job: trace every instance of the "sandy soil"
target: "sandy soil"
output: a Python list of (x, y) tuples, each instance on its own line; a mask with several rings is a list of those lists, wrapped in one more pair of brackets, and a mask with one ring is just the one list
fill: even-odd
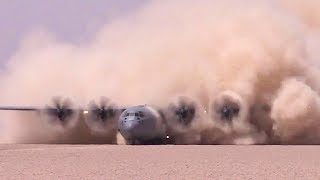
[(171, 146), (167, 145), (163, 146), (141, 146), (109, 145), (0, 145), (0, 179), (257, 179), (314, 179), (320, 176), (320, 146)]

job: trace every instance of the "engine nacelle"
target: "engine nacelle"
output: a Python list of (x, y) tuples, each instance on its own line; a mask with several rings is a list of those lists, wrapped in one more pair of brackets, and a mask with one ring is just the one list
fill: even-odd
[(121, 113), (121, 110), (113, 103), (107, 98), (101, 96), (100, 101), (98, 104), (92, 100), (89, 104), (87, 114), (85, 114), (85, 121), (89, 128), (95, 132), (100, 133), (104, 133), (108, 132), (112, 130), (116, 130), (117, 128), (118, 119)]
[(211, 116), (216, 120), (220, 120), (226, 122), (231, 122), (235, 120), (236, 119), (240, 118), (245, 114), (247, 113), (248, 109), (245, 105), (241, 97), (237, 94), (233, 92), (229, 91), (225, 91), (215, 98), (211, 105)]
[(171, 143), (176, 144), (198, 144), (200, 141), (200, 137), (199, 128), (197, 127), (197, 123), (201, 123), (201, 118), (200, 118), (202, 111), (200, 103), (195, 100), (185, 96), (178, 96), (172, 101), (164, 112), (166, 122), (167, 126), (167, 133), (170, 137)]
[(40, 113), (43, 118), (51, 125), (57, 128), (63, 129), (67, 128), (71, 128), (75, 127), (79, 119), (80, 111), (80, 109), (76, 109), (72, 101), (68, 98), (57, 97), (53, 97), (52, 100), (51, 104), (45, 106), (45, 108), (40, 110)]
[(196, 106), (195, 102), (189, 98), (184, 96), (179, 96), (179, 97), (175, 99), (172, 103), (169, 104), (166, 114), (166, 118), (169, 124), (170, 123), (174, 123), (183, 126), (189, 126), (194, 118), (195, 118), (196, 110), (197, 107)]

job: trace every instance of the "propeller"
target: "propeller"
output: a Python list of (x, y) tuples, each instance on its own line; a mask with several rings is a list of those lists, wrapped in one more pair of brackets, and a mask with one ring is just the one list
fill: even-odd
[(101, 96), (99, 104), (96, 104), (93, 100), (89, 105), (89, 116), (95, 120), (96, 121), (100, 121), (104, 122), (111, 118), (112, 118), (116, 115), (118, 110), (116, 106), (112, 103), (111, 103), (109, 99)]
[(230, 104), (226, 105), (224, 105), (216, 112), (220, 114), (220, 118), (226, 120), (231, 121), (234, 117), (238, 115), (240, 110), (239, 106), (236, 104)]
[(118, 122), (114, 121), (116, 116), (120, 113), (119, 108), (107, 98), (105, 97), (101, 97), (99, 103), (94, 102), (96, 101), (91, 101), (89, 104), (88, 114), (86, 114), (86, 119), (85, 119), (88, 126), (92, 129), (96, 131), (105, 131), (114, 126)]
[(70, 122), (75, 119), (76, 115), (78, 114), (74, 108), (73, 109), (73, 104), (69, 98), (64, 98), (56, 96), (52, 98), (52, 105), (46, 105), (46, 106), (43, 111), (45, 115), (49, 120), (49, 122), (59, 124), (63, 126), (66, 126), (72, 123)]
[(214, 108), (214, 111), (217, 116), (217, 118), (230, 122), (239, 116), (240, 116), (240, 112), (241, 108), (243, 109), (240, 96), (232, 92), (224, 92), (215, 100), (213, 104)]
[(185, 125), (189, 125), (194, 118), (195, 117), (196, 107), (195, 102), (192, 101), (186, 97), (182, 96), (178, 97), (178, 98), (176, 103), (171, 103), (169, 106), (169, 111), (171, 111), (172, 115), (177, 119), (179, 123), (181, 123)]

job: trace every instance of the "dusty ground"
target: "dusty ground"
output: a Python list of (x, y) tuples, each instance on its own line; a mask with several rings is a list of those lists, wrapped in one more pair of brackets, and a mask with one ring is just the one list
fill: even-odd
[(166, 146), (150, 146), (98, 145), (0, 145), (0, 179), (257, 179), (314, 179), (320, 176), (320, 146)]

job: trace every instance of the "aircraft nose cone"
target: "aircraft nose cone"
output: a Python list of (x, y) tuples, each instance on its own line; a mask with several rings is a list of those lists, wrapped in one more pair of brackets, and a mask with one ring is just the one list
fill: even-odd
[(135, 117), (131, 117), (133, 118), (130, 118), (123, 120), (120, 126), (120, 130), (121, 134), (122, 134), (127, 137), (130, 137), (138, 133), (140, 130), (141, 125), (141, 121), (137, 118)]
[(124, 126), (125, 130), (130, 131), (134, 129), (139, 125), (139, 121), (136, 119), (132, 119), (130, 120), (126, 120), (124, 124)]

